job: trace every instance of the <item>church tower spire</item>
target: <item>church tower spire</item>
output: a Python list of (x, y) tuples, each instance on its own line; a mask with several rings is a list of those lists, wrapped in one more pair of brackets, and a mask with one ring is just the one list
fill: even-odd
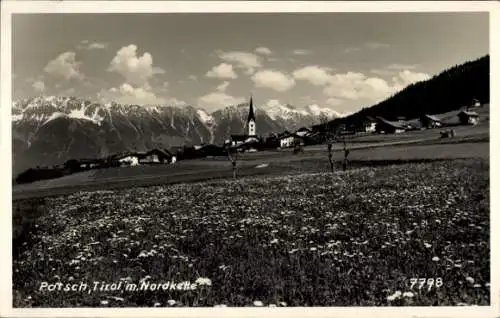
[(253, 102), (253, 96), (250, 97), (249, 108), (249, 112), (247, 121), (248, 129), (248, 135), (251, 136), (255, 136), (256, 134), (256, 124), (254, 111)]

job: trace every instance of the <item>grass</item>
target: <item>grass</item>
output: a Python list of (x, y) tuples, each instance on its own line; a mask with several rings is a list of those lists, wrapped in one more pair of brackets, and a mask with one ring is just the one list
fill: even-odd
[[(196, 182), (219, 178), (231, 178), (232, 174), (230, 162), (224, 157), (182, 161), (172, 165), (144, 166), (95, 170), (75, 174), (58, 179), (50, 180), (15, 186), (13, 190), (13, 196), (15, 200), (32, 197), (42, 197), (69, 194), (83, 190), (87, 191), (104, 189), (179, 183), (180, 182)], [(489, 158), (489, 142), (482, 140), (472, 140), (460, 142), (457, 139), (455, 143), (442, 143), (438, 141), (417, 144), (358, 149), (359, 145), (352, 144), (349, 158), (353, 166), (358, 167), (394, 163), (414, 162), (462, 158)], [(329, 170), (326, 146), (319, 148), (315, 147), (308, 149), (302, 154), (294, 155), (290, 152), (282, 152), (278, 151), (244, 154), (238, 162), (240, 176), (272, 174), (294, 174), (304, 172), (323, 172)], [(341, 150), (334, 150), (334, 158), (337, 162), (339, 169), (343, 154)], [(259, 164), (268, 164), (268, 168), (255, 169)]]
[[(265, 306), (273, 304), (280, 306), (368, 306), (489, 304), (490, 259), (489, 231), (489, 166), (486, 160), (467, 159), (355, 169), (346, 172), (326, 173), (307, 173), (283, 176), (260, 176), (186, 184), (76, 193), (72, 195), (44, 199), (44, 213), (36, 219), (35, 230), (26, 237), (13, 259), (14, 307), (123, 306)], [(89, 294), (74, 292), (38, 292), (40, 282), (120, 281), (127, 280), (135, 282), (197, 281), (203, 284), (193, 291), (93, 292)], [(443, 287), (427, 289), (409, 288), (412, 277), (425, 278), (443, 278)]]

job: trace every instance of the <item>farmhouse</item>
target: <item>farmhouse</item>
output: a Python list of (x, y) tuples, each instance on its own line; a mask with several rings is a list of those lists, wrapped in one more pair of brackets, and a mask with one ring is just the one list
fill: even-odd
[(369, 116), (367, 116), (364, 121), (363, 121), (361, 126), (360, 129), (355, 129), (362, 132), (364, 132), (371, 133), (376, 131), (376, 120), (373, 118)]
[[(247, 134), (237, 135), (231, 135), (231, 145), (234, 146), (238, 145), (252, 141), (259, 141), (258, 137), (256, 133), (256, 121), (254, 112), (253, 101), (253, 97), (250, 98), (249, 107), (249, 113), (247, 118), (246, 125), (248, 132)], [(244, 131), (244, 126), (243, 129)]]
[(301, 137), (310, 136), (312, 135), (312, 131), (309, 129), (305, 127), (300, 127), (294, 134)]
[(466, 111), (461, 111), (457, 115), (461, 124), (466, 125), (474, 125), (478, 123), (479, 121), (479, 116), (476, 112)]
[(121, 156), (117, 158), (116, 158), (121, 166), (129, 165), (130, 166), (135, 166), (139, 165), (138, 155), (136, 154), (126, 154), (128, 155)]
[(282, 135), (279, 137), (279, 147), (282, 148), (288, 148), (293, 146), (295, 139), (295, 138), (291, 133), (287, 133)]
[(79, 167), (82, 169), (91, 169), (100, 167), (103, 163), (102, 160), (96, 159), (81, 159), (79, 160), (78, 161)]
[(287, 131), (286, 131), (278, 136), (279, 143), (279, 147), (282, 148), (288, 148), (293, 147), (298, 143), (304, 145), (304, 136), (301, 136), (295, 133), (291, 133)]
[(158, 149), (154, 149), (152, 150), (147, 152), (142, 155), (139, 156), (139, 163), (144, 164), (144, 163), (148, 164), (155, 163), (170, 163), (172, 160), (174, 156), (167, 150)]
[(389, 134), (396, 133), (400, 133), (405, 132), (405, 128), (404, 125), (399, 122), (392, 122), (385, 119), (381, 117), (377, 117), (376, 130), (379, 133)]
[(429, 128), (441, 127), (442, 125), (441, 120), (435, 116), (424, 114), (426, 115), (421, 116), (419, 120), (420, 120), (421, 124), (422, 127)]

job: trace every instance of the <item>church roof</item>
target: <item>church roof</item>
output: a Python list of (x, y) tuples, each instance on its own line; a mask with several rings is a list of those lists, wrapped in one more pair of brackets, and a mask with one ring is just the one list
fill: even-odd
[(251, 120), (255, 121), (255, 118), (253, 104), (253, 99), (251, 96), (249, 104), (249, 112), (247, 122), (249, 122)]

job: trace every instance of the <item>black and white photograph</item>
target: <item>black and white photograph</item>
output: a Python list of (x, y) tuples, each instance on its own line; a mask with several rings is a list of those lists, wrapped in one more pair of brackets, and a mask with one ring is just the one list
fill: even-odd
[(498, 302), (492, 264), (492, 207), (490, 145), (494, 126), (491, 108), (491, 2), (477, 2), (471, 11), (408, 10), (377, 11), (307, 11), (308, 3), (296, 4), (297, 12), (286, 11), (286, 1), (278, 2), (267, 12), (263, 3), (258, 10), (216, 10), (207, 3), (192, 4), (193, 13), (158, 0), (158, 11), (134, 1), (110, 3), (110, 9), (99, 12), (101, 4), (74, 6), (71, 1), (47, 5), (50, 9), (29, 9), (30, 1), (1, 3), (9, 24), (9, 39), (2, 39), (2, 103), (2, 133), (4, 181), (9, 190), (4, 200), (13, 204), (9, 216), (8, 259), (11, 254), (11, 309), (76, 308), (153, 308), (164, 314), (175, 308), (215, 308), (230, 308), (265, 309), (274, 315), (288, 307), (404, 307), (405, 312), (417, 307), (494, 308)]

